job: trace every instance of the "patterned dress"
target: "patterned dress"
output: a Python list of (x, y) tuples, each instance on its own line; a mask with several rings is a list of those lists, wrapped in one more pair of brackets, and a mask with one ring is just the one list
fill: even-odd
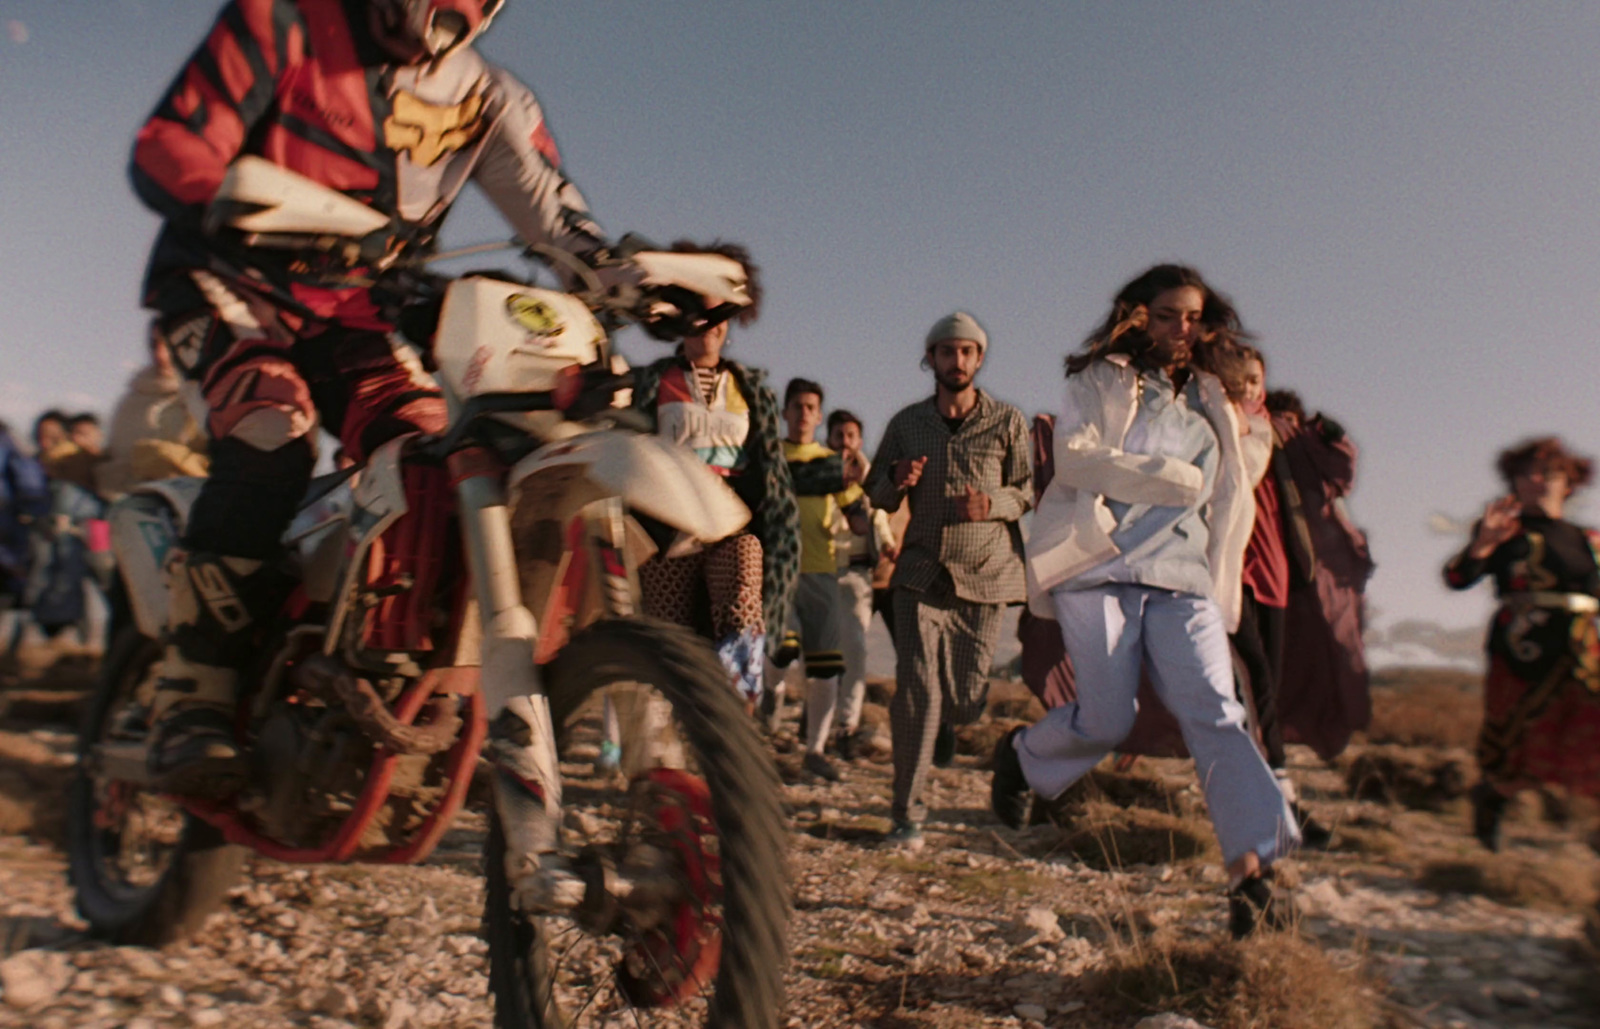
[(1489, 665), (1485, 683), (1485, 718), (1477, 754), (1485, 780), (1505, 792), (1546, 783), (1561, 785), (1573, 792), (1600, 797), (1600, 635), (1597, 631), (1600, 592), (1599, 533), (1560, 520), (1524, 515), (1521, 533), (1479, 561), (1463, 550), (1445, 566), (1446, 583), (1456, 589), (1468, 588), (1484, 575), (1493, 576), (1500, 603), (1491, 623), (1487, 643)]

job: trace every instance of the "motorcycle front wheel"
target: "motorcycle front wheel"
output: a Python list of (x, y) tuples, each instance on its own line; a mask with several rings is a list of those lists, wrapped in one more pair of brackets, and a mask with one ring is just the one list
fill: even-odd
[(616, 917), (602, 933), (574, 918), (526, 915), (514, 907), (504, 868), (502, 834), (492, 818), (486, 849), (487, 889), (486, 916), (496, 1025), (505, 1029), (553, 1029), (574, 1026), (659, 1026), (774, 1029), (781, 1015), (789, 908), (780, 789), (774, 765), (723, 668), (704, 641), (679, 627), (650, 619), (604, 620), (578, 633), (543, 673), (555, 724), (566, 729), (570, 745), (576, 721), (592, 726), (595, 694), (612, 687), (647, 689), (670, 705), (672, 725), (687, 748), (687, 768), (649, 768), (624, 781), (615, 773), (586, 774), (588, 766), (562, 757), (567, 821), (593, 850), (661, 855), (679, 884), (671, 910), (644, 926)]

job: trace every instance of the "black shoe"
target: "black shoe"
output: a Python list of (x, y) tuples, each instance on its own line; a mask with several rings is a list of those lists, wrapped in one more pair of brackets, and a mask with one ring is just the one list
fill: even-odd
[(1332, 832), (1315, 820), (1313, 816), (1296, 803), (1290, 803), (1290, 810), (1300, 830), (1302, 848), (1320, 851), (1328, 850), (1332, 842)]
[(1013, 829), (1020, 829), (1029, 823), (1034, 796), (1025, 776), (1015, 744), (1015, 739), (1025, 728), (1020, 726), (1010, 731), (996, 745), (992, 762), (994, 770), (991, 785), (991, 808), (1001, 822)]
[(844, 732), (837, 735), (835, 739), (835, 750), (841, 761), (852, 762), (858, 757), (858, 748), (855, 733)]
[(1486, 782), (1481, 782), (1470, 791), (1473, 807), (1473, 834), (1485, 848), (1492, 852), (1500, 852), (1500, 830), (1502, 818), (1509, 799)]
[(781, 670), (786, 669), (801, 656), (801, 642), (797, 633), (791, 631), (785, 633), (778, 647), (773, 651), (772, 658), (773, 664)]
[(941, 768), (951, 768), (954, 762), (956, 751), (956, 739), (954, 729), (946, 723), (941, 722), (935, 739), (932, 762), (934, 767)]
[(1229, 891), (1229, 927), (1234, 940), (1244, 939), (1262, 926), (1275, 930), (1286, 929), (1291, 923), (1292, 915), (1288, 898), (1275, 890), (1273, 884), (1275, 877), (1271, 869), (1266, 869), (1258, 876), (1247, 878)]
[(802, 761), (802, 767), (812, 775), (829, 782), (840, 782), (842, 777), (836, 768), (824, 755), (808, 751)]
[(233, 718), (228, 712), (210, 706), (176, 710), (156, 726), (147, 758), (147, 767), (157, 791), (176, 795), (223, 799), (241, 790), (248, 780), (248, 763), (235, 738)]

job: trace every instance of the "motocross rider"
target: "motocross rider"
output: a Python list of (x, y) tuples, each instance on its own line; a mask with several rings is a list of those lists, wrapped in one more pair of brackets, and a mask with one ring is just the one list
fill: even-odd
[[(395, 257), (428, 248), (443, 217), (469, 178), (478, 184), (523, 240), (592, 260), (607, 244), (578, 190), (567, 180), (535, 96), (506, 71), (487, 63), (471, 46), (504, 0), (232, 0), (137, 136), (131, 172), (138, 195), (166, 219), (147, 273), (146, 303), (157, 311), (210, 435), (211, 472), (191, 512), (181, 547), (167, 563), (171, 612), (149, 756), (151, 776), (167, 792), (216, 797), (239, 789), (247, 767), (234, 732), (238, 685), (262, 624), (286, 598), (290, 583), (273, 558), (312, 473), (318, 418), (356, 461), (398, 434), (446, 429), (446, 402), (413, 353), (390, 336), (392, 314), (371, 273)], [(389, 216), (391, 228), (353, 260), (328, 253), (247, 248), (239, 233), (216, 229), (214, 199), (231, 162), (243, 155), (259, 156), (348, 195)], [(539, 779), (529, 751), (530, 727), (508, 708), (492, 723), (489, 752), (497, 767), (495, 805), (508, 828), (536, 817)]]

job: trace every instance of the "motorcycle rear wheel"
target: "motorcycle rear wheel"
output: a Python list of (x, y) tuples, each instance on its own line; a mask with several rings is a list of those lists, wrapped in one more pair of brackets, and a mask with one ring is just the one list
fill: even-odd
[(107, 656), (80, 731), (79, 769), (70, 787), (67, 804), (68, 860), (76, 907), (95, 937), (126, 945), (161, 946), (188, 936), (225, 902), (227, 891), (239, 880), (246, 856), (244, 848), (227, 845), (218, 830), (183, 812), (174, 801), (95, 775), (92, 748), (120, 728), (118, 721), (129, 717), (142, 686), (147, 691), (161, 659), (162, 647), (130, 625), (120, 631)]
[[(714, 1029), (774, 1029), (782, 1012), (788, 903), (780, 788), (775, 768), (722, 667), (703, 640), (679, 627), (650, 619), (606, 620), (581, 631), (544, 671), (555, 723), (559, 728), (599, 689), (624, 682), (650, 686), (671, 703), (675, 724), (690, 749), (700, 780), (683, 772), (657, 771), (635, 780), (655, 797), (666, 797), (664, 821), (684, 826), (675, 809), (697, 809), (716, 838), (685, 860), (717, 880), (717, 912), (700, 925), (716, 925), (715, 936), (693, 949), (675, 984), (642, 984), (614, 966), (612, 983), (592, 983), (588, 996), (576, 1005), (572, 984), (560, 978), (572, 952), (558, 949), (578, 927), (555, 918), (526, 916), (513, 907), (503, 865), (501, 832), (492, 818), (486, 850), (487, 894), (485, 923), (490, 953), (490, 988), (496, 1007), (495, 1024), (503, 1029), (564, 1029), (572, 1025), (692, 1026)], [(569, 970), (573, 978), (591, 977), (597, 963), (591, 956), (586, 967)], [(690, 844), (704, 842), (690, 831)]]

